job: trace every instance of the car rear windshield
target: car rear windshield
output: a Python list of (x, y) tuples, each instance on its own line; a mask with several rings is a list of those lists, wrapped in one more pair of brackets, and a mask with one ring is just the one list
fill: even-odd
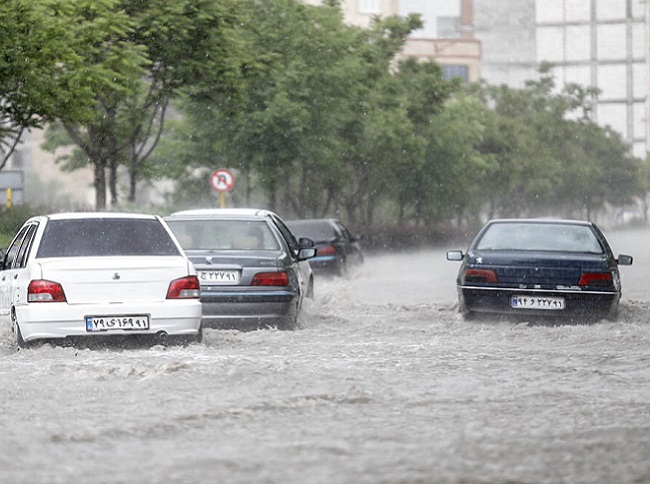
[(46, 227), (37, 254), (37, 258), (58, 257), (107, 256), (163, 256), (180, 255), (178, 248), (164, 226), (156, 219), (94, 218), (82, 219), (50, 220)]
[(604, 249), (591, 228), (586, 225), (556, 224), (548, 223), (539, 224), (531, 223), (496, 223), (489, 226), (476, 245), (476, 250), (519, 250), (542, 251), (558, 251), (602, 254)]
[(328, 241), (336, 238), (336, 235), (333, 226), (326, 222), (305, 222), (302, 221), (298, 222), (287, 222), (287, 225), (296, 237), (307, 237), (315, 241)]
[(168, 224), (182, 246), (186, 250), (261, 250), (276, 251), (280, 249), (279, 242), (266, 221), (262, 220), (211, 220), (207, 219), (185, 220), (179, 220), (167, 219)]

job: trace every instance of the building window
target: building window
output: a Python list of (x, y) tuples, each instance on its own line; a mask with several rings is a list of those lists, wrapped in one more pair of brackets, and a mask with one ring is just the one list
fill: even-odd
[(443, 72), (444, 77), (447, 79), (452, 79), (457, 77), (467, 82), (469, 79), (469, 70), (467, 65), (441, 65)]
[(377, 14), (381, 13), (380, 4), (380, 0), (359, 0), (359, 13), (368, 13)]

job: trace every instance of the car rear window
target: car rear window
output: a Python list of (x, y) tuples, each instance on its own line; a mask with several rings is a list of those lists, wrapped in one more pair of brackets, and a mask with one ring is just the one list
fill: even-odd
[(164, 226), (156, 219), (94, 218), (82, 219), (50, 220), (45, 229), (36, 258), (59, 257), (106, 256), (162, 256), (180, 255), (178, 248)]
[(598, 239), (590, 227), (585, 225), (556, 224), (548, 223), (539, 224), (531, 223), (496, 223), (489, 226), (476, 245), (476, 250), (518, 250), (575, 252), (600, 254), (604, 252)]
[(327, 241), (336, 238), (336, 236), (333, 226), (326, 222), (286, 222), (287, 225), (295, 236), (300, 237), (308, 237), (315, 241)]
[(279, 242), (266, 221), (260, 220), (211, 220), (207, 219), (185, 220), (166, 219), (168, 223), (184, 250), (261, 250), (276, 251), (280, 249)]

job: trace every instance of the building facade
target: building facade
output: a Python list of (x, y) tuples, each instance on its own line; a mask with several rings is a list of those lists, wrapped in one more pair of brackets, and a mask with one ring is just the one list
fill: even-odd
[[(423, 28), (412, 33), (401, 55), (425, 59), (434, 58), (441, 66), (447, 77), (460, 77), (466, 81), (475, 82), (481, 78), (481, 43), (473, 37), (473, 27), (472, 0), (342, 0), (341, 9), (346, 22), (352, 25), (368, 27), (376, 16), (383, 17), (398, 15), (404, 16), (413, 13), (420, 14), (424, 24)], [(305, 4), (322, 5), (324, 0), (302, 0)]]
[[(650, 138), (650, 89), (649, 38), (650, 0), (342, 0), (342, 9), (346, 21), (358, 25), (367, 26), (375, 15), (385, 16), (420, 13), (425, 23), (424, 28), (412, 34), (402, 54), (424, 58), (435, 58), (449, 76), (458, 75), (469, 81), (483, 79), (490, 84), (523, 87), (526, 81), (537, 79), (541, 62), (550, 62), (559, 85), (574, 83), (600, 90), (594, 112), (594, 120), (602, 125), (608, 125), (621, 134), (632, 147), (635, 156), (645, 159)], [(311, 5), (322, 4), (320, 0), (310, 0)]]
[(548, 61), (553, 64), (556, 77), (560, 83), (573, 83), (598, 88), (600, 92), (595, 111), (595, 121), (602, 125), (609, 125), (633, 146), (634, 155), (645, 158), (648, 138), (646, 104), (648, 97), (648, 76), (646, 38), (646, 2), (639, 0), (537, 0), (535, 12), (536, 38), (536, 62)]

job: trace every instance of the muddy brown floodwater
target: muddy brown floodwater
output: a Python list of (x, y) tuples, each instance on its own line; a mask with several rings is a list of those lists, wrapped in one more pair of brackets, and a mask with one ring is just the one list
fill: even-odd
[(204, 343), (181, 347), (72, 347), (45, 345), (16, 352), (9, 328), (0, 328), (0, 481), (10, 483), (166, 483), (650, 483), (650, 261), (648, 255), (649, 230), (607, 232), (616, 252), (635, 255), (634, 266), (622, 268), (624, 295), (618, 322), (594, 321), (584, 324), (545, 324), (496, 318), (465, 322), (456, 312), (454, 279), (458, 266), (445, 260), (443, 248), (410, 253), (368, 255), (366, 265), (350, 279), (317, 281), (315, 300), (307, 303), (301, 329), (287, 332), (272, 330), (246, 332), (206, 330)]

